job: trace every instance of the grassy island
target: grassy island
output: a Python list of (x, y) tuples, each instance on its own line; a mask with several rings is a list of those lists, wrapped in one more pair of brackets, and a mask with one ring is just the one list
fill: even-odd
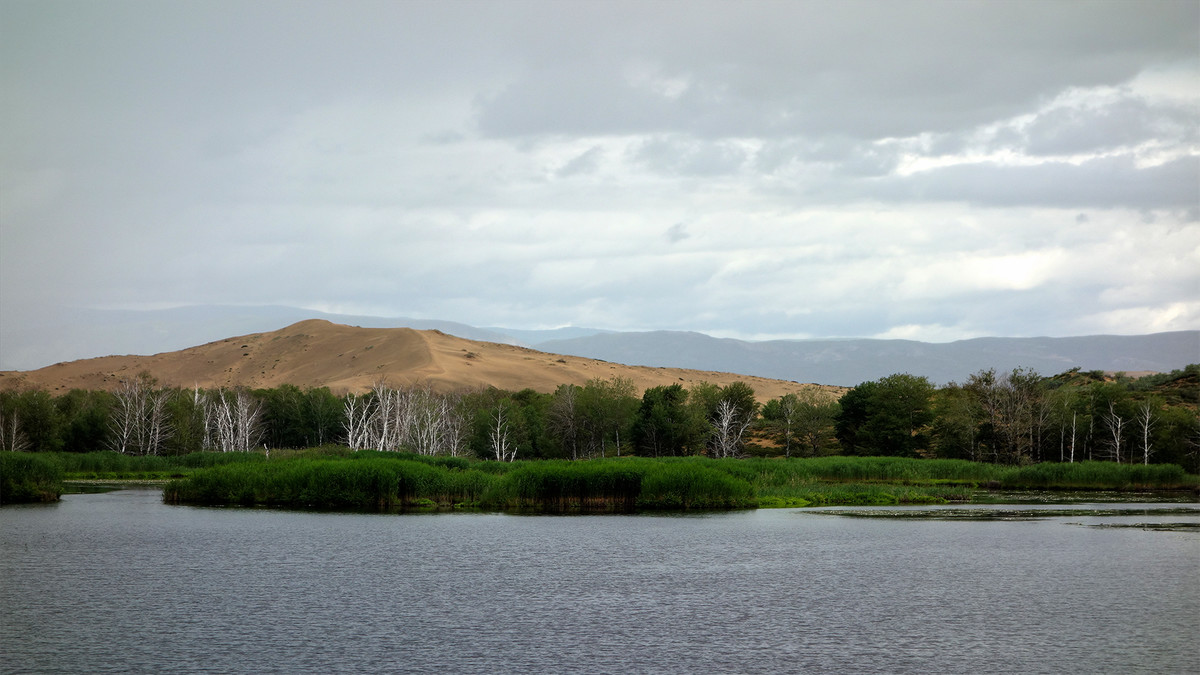
[(164, 484), (164, 500), (174, 504), (243, 505), (378, 511), (461, 509), (564, 512), (618, 512), (856, 505), (937, 504), (993, 500), (997, 491), (1177, 491), (1195, 495), (1200, 479), (1171, 464), (1118, 464), (1111, 462), (1044, 463), (1020, 467), (956, 460), (836, 456), (802, 459), (637, 458), (633, 457), (584, 460), (486, 461), (391, 452), (353, 451), (336, 445), (305, 450), (264, 453), (198, 453), (169, 457), (120, 455), (116, 453), (0, 453), (0, 501), (53, 501), (63, 492), (64, 482), (153, 480)]
[(273, 459), (267, 462), (230, 464), (197, 470), (166, 485), (163, 499), (172, 503), (263, 505), (381, 510), (471, 508), (518, 510), (612, 512), (872, 504), (876, 505), (966, 502), (985, 497), (988, 490), (1194, 490), (1200, 481), (1174, 465), (1135, 465), (1095, 462), (1008, 467), (957, 460), (850, 457), (780, 460), (775, 459), (631, 458), (579, 461), (551, 460), (520, 462), (473, 461), (392, 453), (358, 452)]

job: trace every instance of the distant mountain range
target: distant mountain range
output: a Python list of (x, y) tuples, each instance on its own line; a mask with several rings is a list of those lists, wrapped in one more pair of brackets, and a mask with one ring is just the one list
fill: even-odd
[(964, 381), (969, 375), (991, 367), (1005, 372), (1022, 366), (1050, 376), (1077, 367), (1086, 370), (1137, 372), (1145, 371), (1168, 372), (1200, 361), (1200, 331), (1181, 331), (1138, 336), (1098, 336), (1055, 338), (982, 338), (943, 343), (874, 339), (745, 341), (715, 338), (698, 333), (672, 332), (617, 333), (543, 342), (534, 345), (538, 350), (607, 360), (632, 365), (703, 368), (780, 379), (848, 386), (900, 372), (926, 376), (936, 384)]
[(0, 370), (30, 370), (62, 361), (117, 354), (151, 354), (182, 349), (237, 335), (276, 330), (299, 321), (316, 318), (347, 325), (375, 328), (398, 327), (434, 330), (465, 339), (530, 347), (539, 351), (597, 359), (629, 365), (718, 371), (775, 379), (848, 386), (902, 371), (925, 376), (937, 384), (964, 380), (971, 374), (990, 367), (1002, 371), (1025, 366), (1048, 376), (1077, 367), (1084, 370), (1165, 372), (1200, 362), (1200, 331), (1183, 331), (1134, 336), (1094, 336), (1055, 338), (981, 338), (945, 343), (927, 343), (907, 340), (841, 339), (752, 341), (716, 338), (699, 333), (667, 331), (617, 332), (586, 328), (520, 330), (497, 327), (483, 328), (447, 321), (332, 314), (282, 306), (201, 306), (145, 312), (86, 310), (49, 314), (22, 325), (0, 325)]

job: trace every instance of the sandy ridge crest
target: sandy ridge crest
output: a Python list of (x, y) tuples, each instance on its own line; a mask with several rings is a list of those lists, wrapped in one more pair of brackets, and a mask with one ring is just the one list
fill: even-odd
[(552, 354), (510, 345), (468, 340), (433, 331), (404, 328), (359, 328), (316, 319), (303, 321), (276, 331), (233, 337), (177, 351), (145, 356), (109, 356), (55, 364), (35, 371), (0, 371), (0, 390), (39, 388), (56, 393), (77, 389), (114, 390), (121, 381), (147, 371), (163, 385), (178, 387), (232, 387), (269, 388), (291, 383), (299, 387), (329, 387), (334, 393), (362, 392), (381, 380), (392, 386), (426, 385), (443, 392), (493, 387), (510, 390), (530, 389), (549, 393), (562, 384), (584, 385), (589, 379), (629, 378), (639, 392), (654, 386), (676, 384), (690, 387), (702, 382), (724, 385), (736, 381), (747, 382), (763, 401), (793, 392), (816, 389), (838, 397), (846, 388), (793, 382), (709, 371), (631, 366), (578, 357)]

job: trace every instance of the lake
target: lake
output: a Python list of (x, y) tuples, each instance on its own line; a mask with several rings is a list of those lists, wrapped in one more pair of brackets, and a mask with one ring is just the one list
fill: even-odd
[[(1182, 673), (1200, 670), (1200, 531), (1096, 526), (1153, 523), (1200, 524), (1200, 505), (1101, 505), (1128, 510), (1128, 515), (1077, 515), (993, 521), (845, 517), (808, 510), (765, 510), (696, 515), (527, 516), (495, 514), (368, 515), (163, 505), (158, 490), (123, 490), (104, 494), (72, 494), (53, 504), (0, 508), (0, 670), (6, 673), (72, 672), (279, 673), (309, 672), (514, 673), (858, 673)], [(1159, 515), (1144, 509), (1182, 507), (1188, 512)]]

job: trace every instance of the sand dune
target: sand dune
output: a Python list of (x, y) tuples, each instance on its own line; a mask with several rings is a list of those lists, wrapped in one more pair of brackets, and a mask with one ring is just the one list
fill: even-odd
[(40, 388), (59, 393), (73, 388), (110, 390), (145, 370), (166, 386), (213, 388), (241, 386), (267, 388), (289, 383), (303, 388), (326, 386), (336, 393), (364, 391), (381, 379), (393, 386), (426, 384), (440, 391), (466, 390), (491, 386), (511, 390), (528, 388), (549, 393), (562, 383), (583, 384), (594, 378), (606, 379), (616, 376), (630, 379), (639, 392), (649, 387), (676, 383), (688, 387), (704, 381), (720, 385), (742, 380), (754, 388), (761, 401), (814, 387), (837, 396), (844, 388), (686, 369), (635, 367), (584, 358), (551, 354), (515, 346), (462, 339), (436, 331), (422, 331), (405, 328), (359, 328), (310, 319), (273, 332), (234, 337), (178, 351), (146, 356), (109, 356), (57, 364), (37, 370), (0, 372), (0, 389)]

